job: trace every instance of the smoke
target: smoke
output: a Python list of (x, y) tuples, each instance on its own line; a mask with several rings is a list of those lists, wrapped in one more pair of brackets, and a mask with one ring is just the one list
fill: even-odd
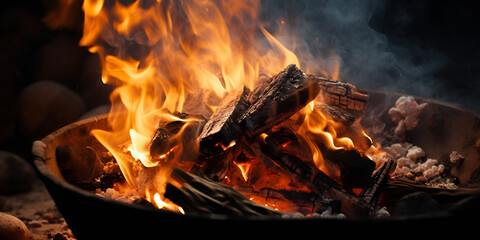
[[(301, 58), (302, 68), (308, 67), (308, 72), (317, 73), (324, 71), (331, 76), (335, 67), (338, 63), (338, 78), (343, 81), (351, 83), (364, 88), (379, 89), (402, 92), (429, 97), (438, 97), (445, 87), (434, 75), (447, 64), (446, 58), (441, 52), (427, 46), (423, 46), (415, 39), (402, 39), (390, 38), (379, 30), (389, 32), (389, 26), (396, 26), (405, 27), (412, 23), (412, 18), (408, 15), (388, 16), (392, 11), (390, 1), (357, 1), (349, 0), (343, 1), (325, 0), (283, 1), (262, 1), (262, 20), (274, 31), (280, 29), (280, 36), (276, 35), (280, 40), (293, 38), (294, 42), (285, 43), (287, 46), (294, 47), (297, 54)], [(386, 22), (385, 19), (393, 19), (397, 22)], [(401, 31), (402, 29), (396, 29), (392, 31)]]

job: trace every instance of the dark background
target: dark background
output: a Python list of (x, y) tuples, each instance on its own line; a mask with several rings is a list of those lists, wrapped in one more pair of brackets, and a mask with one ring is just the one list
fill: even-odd
[[(480, 112), (479, 102), (480, 98), (480, 49), (480, 9), (478, 1), (457, 0), (447, 1), (398, 1), (263, 1), (262, 20), (267, 21), (282, 19), (301, 25), (309, 24), (305, 29), (305, 37), (314, 32), (322, 36), (322, 42), (306, 42), (313, 54), (322, 54), (322, 46), (328, 45), (337, 51), (341, 59), (340, 77), (361, 87), (390, 90), (438, 99)], [(98, 59), (84, 48), (77, 46), (81, 36), (83, 17), (80, 9), (81, 1), (76, 2), (68, 16), (71, 21), (66, 26), (53, 30), (43, 22), (47, 11), (56, 7), (57, 1), (18, 1), (2, 3), (1, 17), (0, 112), (0, 149), (14, 152), (29, 159), (31, 143), (64, 125), (76, 120), (88, 111), (109, 103), (108, 96), (112, 88), (101, 83), (100, 76), (101, 72)], [(62, 90), (56, 90), (45, 84), (25, 93), (26, 87), (45, 80), (53, 81)], [(41, 126), (33, 130), (25, 127), (27, 121), (39, 121)], [(76, 108), (76, 116), (63, 116), (61, 110)], [(55, 98), (46, 104), (42, 96), (48, 96), (55, 93)], [(65, 92), (59, 85), (71, 91), (57, 97), (57, 92)], [(22, 106), (24, 102), (35, 103), (29, 108)], [(69, 102), (76, 98), (81, 99), (81, 104)], [(31, 98), (28, 102), (22, 98)]]

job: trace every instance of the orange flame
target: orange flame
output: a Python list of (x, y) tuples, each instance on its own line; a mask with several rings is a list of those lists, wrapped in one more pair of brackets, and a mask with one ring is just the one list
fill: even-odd
[[(108, 119), (112, 130), (93, 130), (92, 134), (110, 151), (117, 161), (128, 183), (140, 192), (144, 192), (147, 187), (155, 193), (152, 200), (160, 207), (164, 207), (161, 198), (169, 171), (173, 167), (185, 166), (185, 162), (193, 162), (194, 159), (181, 159), (176, 155), (174, 161), (162, 163), (151, 158), (149, 148), (151, 139), (159, 121), (170, 122), (179, 119), (171, 113), (182, 112), (187, 105), (196, 104), (197, 109), (211, 109), (203, 115), (208, 115), (215, 110), (215, 105), (208, 102), (208, 96), (202, 96), (203, 101), (186, 103), (188, 97), (205, 89), (212, 90), (213, 97), (221, 98), (228, 92), (242, 86), (253, 88), (261, 73), (272, 75), (278, 72), (291, 63), (299, 64), (297, 57), (264, 28), (259, 24), (258, 15), (259, 2), (255, 0), (214, 2), (202, 0), (190, 1), (160, 1), (149, 3), (138, 1), (125, 5), (118, 2), (108, 4), (102, 0), (85, 0), (83, 6), (85, 14), (84, 31), (80, 45), (89, 47), (90, 52), (99, 54), (102, 62), (102, 82), (117, 86), (110, 96), (112, 105)], [(142, 168), (161, 168), (166, 170), (152, 170), (154, 177), (148, 180), (141, 179), (137, 162), (141, 162)], [(264, 51), (266, 47), (257, 41), (259, 29), (271, 46), (270, 50)], [(192, 120), (181, 119), (188, 124)], [(182, 137), (182, 129), (177, 135)], [(199, 146), (187, 146), (194, 149)], [(145, 180), (153, 183), (145, 184)]]
[[(176, 153), (187, 149), (198, 150), (198, 144), (174, 147), (163, 155), (152, 158), (149, 149), (151, 140), (160, 122), (181, 121), (185, 123), (174, 138), (192, 138), (185, 129), (199, 119), (180, 119), (174, 112), (189, 112), (184, 109), (194, 109), (195, 113), (208, 117), (214, 112), (219, 99), (229, 92), (243, 86), (253, 89), (261, 75), (271, 76), (281, 71), (289, 64), (295, 64), (300, 67), (300, 62), (293, 50), (303, 53), (301, 49), (295, 49), (295, 42), (288, 38), (295, 35), (290, 29), (286, 30), (287, 21), (279, 20), (279, 32), (292, 43), (287, 47), (265, 28), (258, 20), (259, 0), (238, 0), (216, 1), (207, 0), (175, 1), (162, 0), (152, 1), (137, 1), (123, 4), (119, 1), (85, 0), (82, 8), (84, 12), (84, 28), (80, 45), (99, 55), (102, 65), (102, 83), (116, 86), (110, 97), (112, 105), (108, 118), (111, 129), (107, 130), (96, 129), (91, 132), (114, 156), (128, 184), (157, 206), (183, 212), (181, 208), (163, 199), (163, 194), (172, 167), (188, 168), (195, 160), (195, 156), (186, 157)], [(309, 132), (320, 136), (330, 148), (354, 148), (352, 140), (337, 136), (335, 123), (327, 121), (321, 113), (313, 111), (313, 102), (302, 111), (309, 113), (299, 131)], [(331, 53), (328, 61), (318, 59), (304, 68), (338, 80), (340, 63), (337, 55)], [(316, 165), (322, 169), (322, 156), (311, 140), (307, 140), (311, 148)], [(251, 163), (237, 164), (246, 182)], [(52, 15), (45, 19), (52, 26), (62, 26)], [(73, 0), (60, 0), (66, 8), (79, 1)], [(67, 14), (64, 10), (59, 15), (58, 21), (65, 21)], [(233, 146), (234, 142), (227, 146), (222, 146), (225, 150)], [(312, 60), (307, 53), (302, 59)]]

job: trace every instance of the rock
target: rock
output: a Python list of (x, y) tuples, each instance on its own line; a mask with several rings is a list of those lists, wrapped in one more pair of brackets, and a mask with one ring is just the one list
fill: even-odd
[(31, 189), (35, 181), (36, 177), (33, 167), (29, 164), (23, 159), (17, 155), (9, 152), (0, 151), (0, 194), (13, 194), (23, 192)]
[(78, 119), (85, 111), (85, 105), (80, 97), (74, 92), (66, 87), (51, 81), (38, 81), (26, 87), (20, 94), (19, 100), (20, 122), (22, 131), (33, 140), (41, 138), (63, 126), (68, 124)]
[(0, 212), (0, 239), (5, 240), (29, 240), (30, 238), (30, 233), (28, 229), (24, 223), (19, 219), (11, 215), (3, 213)]

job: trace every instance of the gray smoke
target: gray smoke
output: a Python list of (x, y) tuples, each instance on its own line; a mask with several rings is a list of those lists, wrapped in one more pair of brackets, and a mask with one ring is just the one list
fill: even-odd
[[(270, 26), (268, 30), (275, 32), (278, 21), (283, 20), (288, 30), (281, 33), (289, 32), (295, 35), (295, 43), (297, 55), (308, 56), (300, 61), (312, 66), (313, 71), (320, 71), (335, 63), (331, 61), (339, 61), (340, 65), (339, 79), (356, 85), (365, 88), (388, 90), (429, 97), (439, 97), (438, 92), (443, 90), (443, 86), (433, 75), (446, 64), (445, 57), (439, 51), (420, 45), (414, 41), (405, 40), (394, 43), (373, 27), (384, 28), (382, 18), (386, 13), (388, 1), (348, 0), (336, 1), (332, 0), (276, 1), (262, 1), (262, 20)], [(410, 24), (408, 16), (396, 16), (400, 24)], [(338, 55), (338, 59), (332, 58), (332, 51)]]

